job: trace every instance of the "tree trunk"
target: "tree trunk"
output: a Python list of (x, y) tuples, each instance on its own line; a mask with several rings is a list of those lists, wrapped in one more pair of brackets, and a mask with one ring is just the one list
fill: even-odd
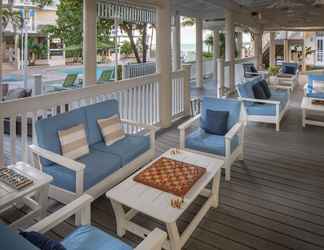
[(147, 33), (147, 26), (146, 22), (143, 26), (142, 39), (143, 56), (143, 58), (142, 62), (145, 63), (147, 60), (147, 47), (146, 43)]
[(136, 58), (137, 63), (141, 63), (141, 59), (140, 58), (139, 53), (134, 40), (133, 34), (132, 30), (133, 31), (131, 24), (129, 25), (124, 23), (119, 25), (121, 26), (120, 27), (126, 32), (128, 36), (130, 41), (131, 47)]

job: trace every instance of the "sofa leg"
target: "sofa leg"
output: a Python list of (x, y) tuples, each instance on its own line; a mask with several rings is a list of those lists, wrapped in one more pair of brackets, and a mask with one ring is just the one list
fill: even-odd
[(276, 131), (279, 132), (280, 130), (280, 123), (278, 121), (276, 124)]

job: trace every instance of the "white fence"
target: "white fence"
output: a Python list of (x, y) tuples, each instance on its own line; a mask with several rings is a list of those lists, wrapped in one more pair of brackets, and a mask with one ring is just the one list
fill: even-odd
[[(9, 164), (21, 160), (31, 162), (28, 145), (33, 142), (36, 143), (35, 131), (35, 121), (62, 113), (66, 111), (78, 108), (83, 106), (100, 102), (110, 99), (118, 99), (119, 105), (120, 115), (122, 119), (126, 119), (142, 123), (158, 125), (160, 121), (160, 112), (161, 98), (159, 94), (159, 84), (160, 74), (155, 73), (147, 76), (141, 77), (105, 84), (96, 85), (78, 89), (59, 92), (11, 101), (1, 103), (0, 108), (0, 165)], [(185, 77), (185, 71), (172, 72), (172, 111), (173, 119), (184, 114), (184, 85), (189, 87), (189, 83), (185, 85), (184, 81), (190, 77)], [(17, 136), (17, 130), (18, 126), (20, 131)], [(8, 133), (4, 134), (5, 127)]]
[(154, 62), (149, 62), (145, 63), (141, 63), (135, 64), (131, 63), (123, 65), (123, 74), (122, 72), (123, 77), (121, 78), (126, 79), (127, 79), (145, 75), (154, 74), (156, 71), (156, 63)]

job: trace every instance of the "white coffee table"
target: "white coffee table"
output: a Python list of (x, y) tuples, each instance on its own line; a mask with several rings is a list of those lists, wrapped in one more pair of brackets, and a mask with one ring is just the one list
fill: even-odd
[(324, 127), (324, 121), (319, 121), (308, 118), (307, 117), (307, 112), (310, 111), (316, 112), (319, 113), (323, 113), (324, 116), (324, 105), (316, 105), (312, 104), (312, 100), (315, 100), (315, 98), (305, 97), (304, 96), (301, 104), (302, 114), (302, 121), (303, 127), (306, 127), (307, 124), (316, 126), (320, 126)]
[[(33, 184), (24, 188), (20, 190), (17, 190), (0, 181), (0, 213), (6, 210), (12, 206), (16, 203), (22, 203), (31, 208), (30, 212), (10, 225), (13, 228), (15, 228), (22, 224), (24, 221), (32, 217), (39, 216), (39, 218), (45, 218), (48, 201), (48, 195), (49, 183), (54, 179), (50, 176), (27, 164), (22, 162), (19, 162), (14, 165), (8, 166), (8, 168), (13, 169), (29, 178), (33, 180)], [(32, 198), (34, 196), (37, 198)]]
[[(171, 155), (171, 149), (161, 156), (189, 163), (206, 168), (206, 172), (195, 184), (185, 197), (183, 206), (179, 209), (171, 207), (170, 202), (175, 196), (169, 193), (158, 190), (134, 181), (133, 178), (138, 172), (125, 180), (105, 194), (111, 201), (116, 216), (117, 226), (117, 234), (121, 237), (128, 231), (143, 238), (145, 238), (151, 231), (131, 221), (132, 218), (139, 212), (145, 214), (166, 224), (169, 238), (164, 244), (163, 248), (167, 249), (178, 250), (182, 248), (200, 222), (211, 207), (218, 208), (220, 178), (221, 174), (221, 168), (225, 161), (190, 152), (181, 150), (179, 154)], [(192, 221), (180, 236), (176, 223), (179, 218), (190, 205), (200, 194), (208, 198)], [(123, 207), (123, 205), (132, 209), (126, 213)], [(211, 190), (205, 187), (212, 181), (212, 186)], [(153, 161), (159, 160), (160, 157)]]

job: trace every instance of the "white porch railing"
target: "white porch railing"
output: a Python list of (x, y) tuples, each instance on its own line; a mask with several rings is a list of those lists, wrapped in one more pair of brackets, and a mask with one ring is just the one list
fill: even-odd
[(141, 63), (131, 64), (127, 64), (123, 65), (122, 74), (123, 75), (122, 77), (123, 79), (127, 79), (136, 77), (150, 74), (154, 74), (156, 71), (156, 63), (154, 62), (149, 62), (145, 63)]
[[(210, 77), (213, 73), (213, 71), (214, 63), (212, 59), (208, 59), (210, 60), (204, 60), (203, 63), (203, 77)], [(196, 62), (195, 62), (193, 63), (192, 64), (190, 77), (193, 81), (193, 79), (196, 79)]]
[[(143, 123), (155, 125), (159, 125), (160, 119), (159, 111), (162, 99), (159, 94), (159, 84), (160, 74), (156, 73), (150, 75), (124, 80), (118, 82), (105, 84), (99, 84), (75, 90), (70, 90), (5, 102), (0, 104), (0, 163), (1, 165), (14, 163), (21, 160), (30, 162), (31, 158), (28, 145), (36, 142), (35, 131), (35, 121), (41, 119), (81, 107), (87, 105), (104, 101), (108, 99), (118, 99), (121, 118)], [(188, 104), (184, 103), (184, 95), (190, 91), (185, 89), (186, 85), (189, 89), (189, 83), (184, 83), (190, 78), (185, 76), (185, 70), (172, 72), (172, 114), (173, 118), (177, 118), (185, 114), (185, 105), (190, 106), (190, 100), (187, 96)], [(7, 134), (3, 134), (6, 126)], [(17, 128), (20, 130), (17, 136)], [(131, 133), (135, 131), (128, 131)]]

